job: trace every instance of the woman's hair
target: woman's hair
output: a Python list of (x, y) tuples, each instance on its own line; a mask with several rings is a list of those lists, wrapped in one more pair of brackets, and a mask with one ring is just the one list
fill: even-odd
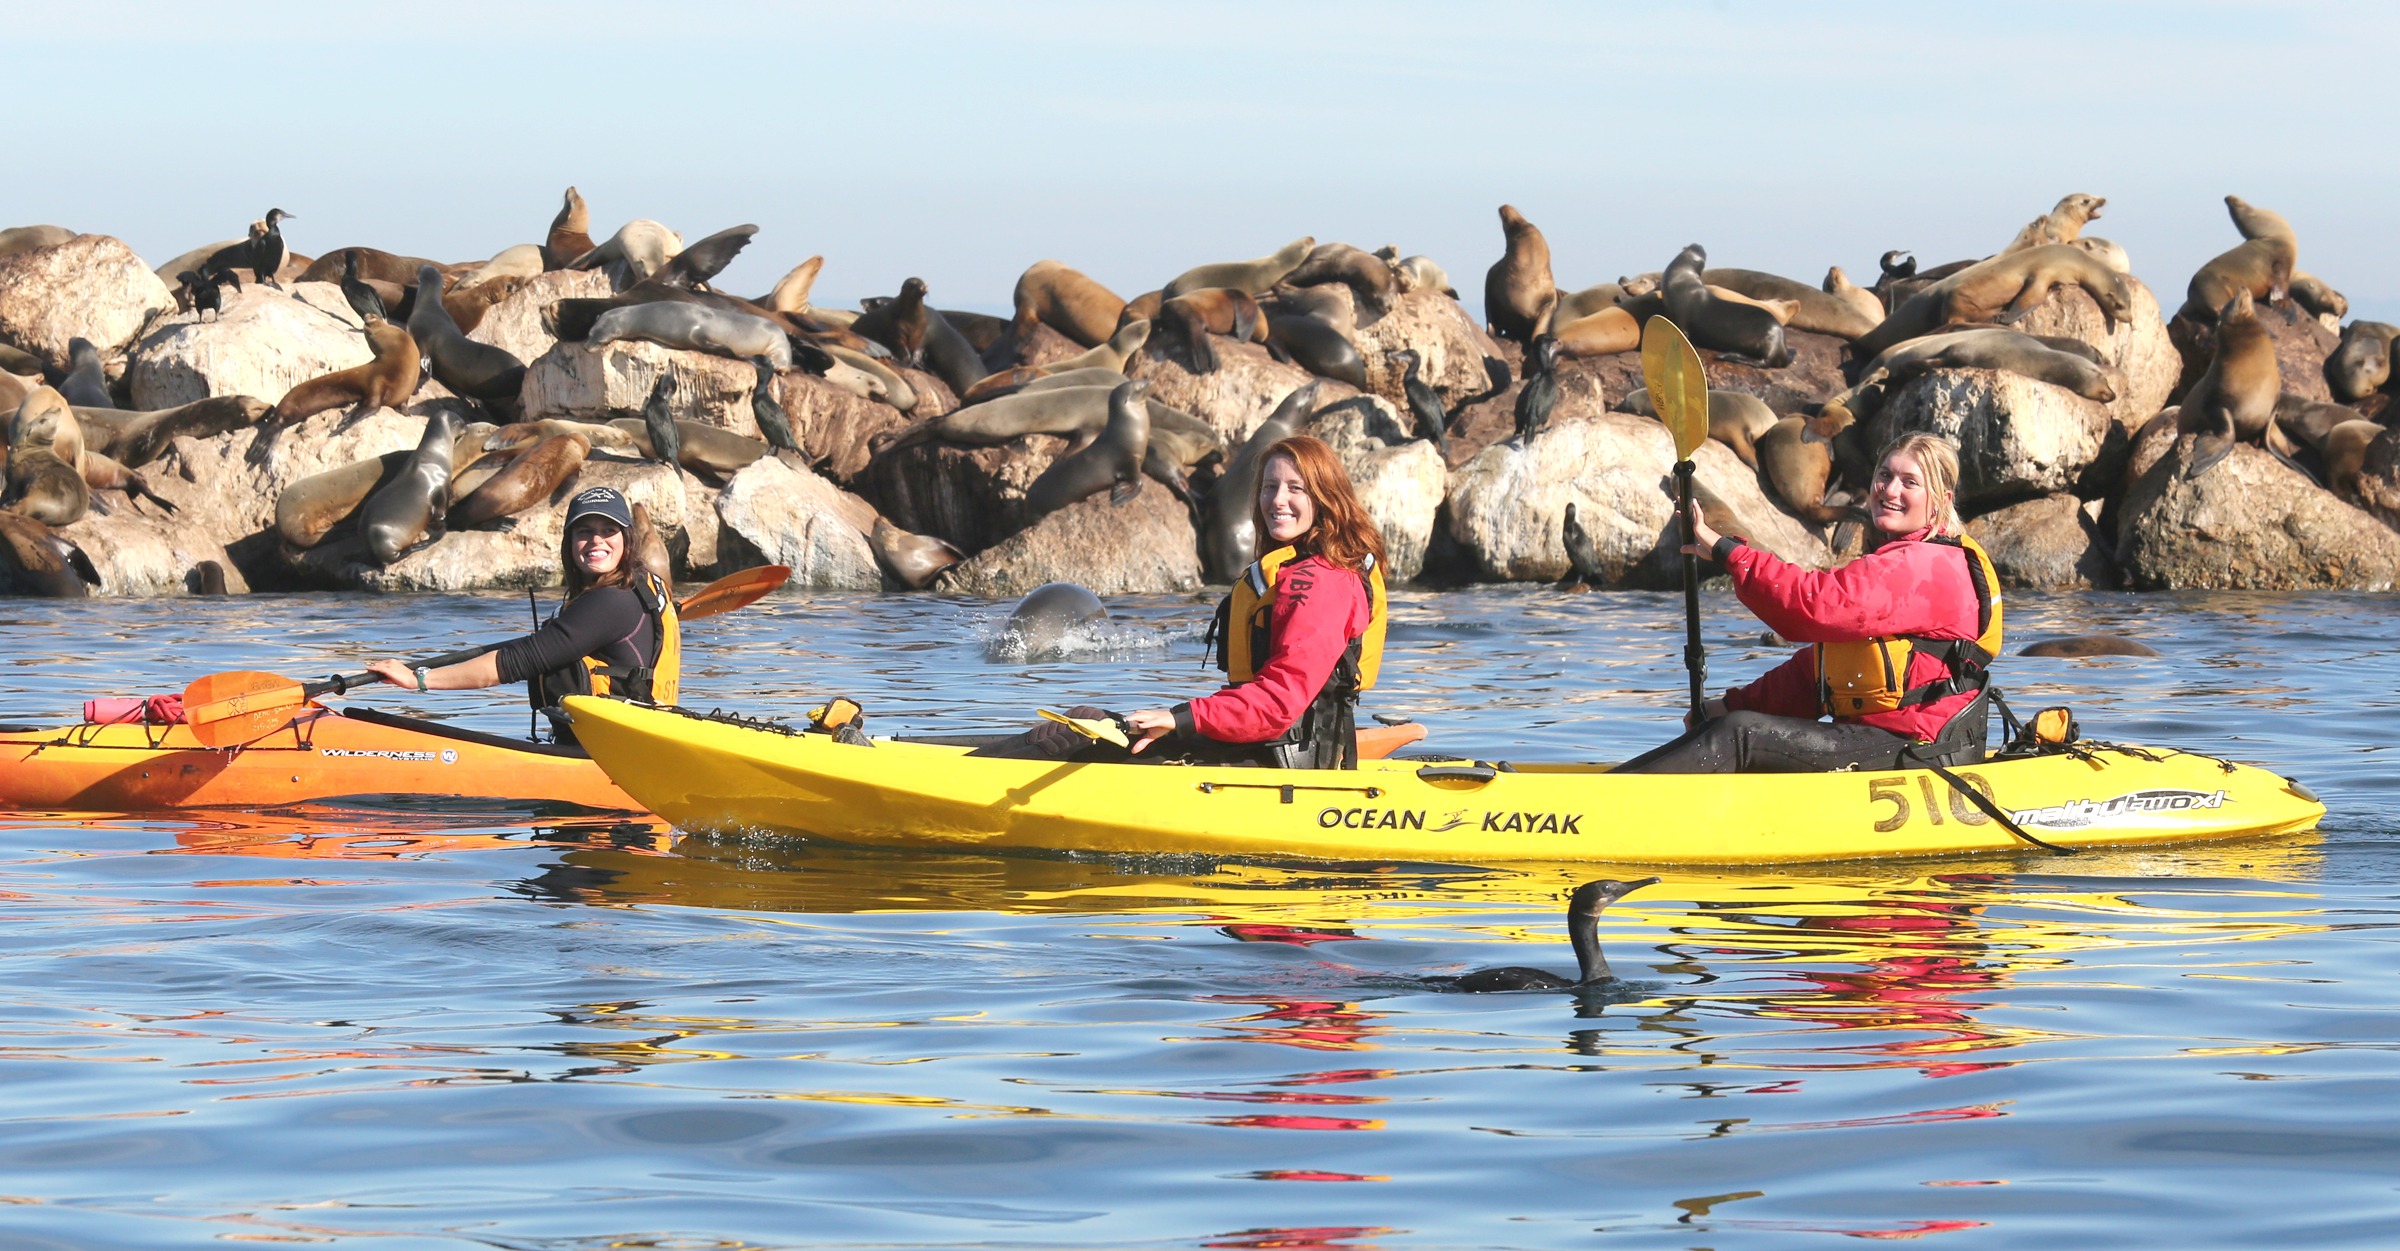
[(1906, 454), (1917, 463), (1922, 480), (1937, 509), (1932, 525), (1933, 534), (1953, 536), (1965, 528), (1956, 508), (1956, 489), (1960, 473), (1959, 450), (1955, 442), (1944, 436), (1920, 431), (1903, 435), (1889, 443), (1878, 456), (1876, 463), (1878, 469), (1896, 454)]
[[(643, 570), (636, 556), (644, 537), (632, 529), (625, 530), (623, 554), (616, 568), (603, 575), (588, 578), (573, 554), (572, 526), (562, 535), (560, 553), (567, 597), (571, 599), (589, 589), (608, 587), (627, 588), (631, 586), (634, 576)], [(645, 527), (646, 515), (636, 514), (636, 527)]]
[[(1346, 470), (1327, 443), (1312, 436), (1301, 435), (1286, 438), (1273, 445), (1262, 460), (1262, 482), (1264, 466), (1280, 456), (1291, 460), (1315, 509), (1315, 524), (1292, 545), (1303, 555), (1316, 555), (1337, 566), (1361, 572), (1369, 555), (1380, 565), (1387, 560), (1384, 542), (1377, 526), (1357, 498)], [(1254, 524), (1263, 544), (1268, 531), (1266, 518), (1257, 498), (1253, 499)]]

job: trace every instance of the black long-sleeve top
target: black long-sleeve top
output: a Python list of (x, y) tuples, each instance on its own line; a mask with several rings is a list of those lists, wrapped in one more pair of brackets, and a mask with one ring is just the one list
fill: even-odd
[(496, 650), (499, 681), (516, 682), (565, 669), (591, 656), (607, 665), (640, 668), (654, 667), (659, 645), (658, 637), (634, 590), (604, 586), (587, 590), (564, 605), (551, 619), (531, 634), (500, 644)]

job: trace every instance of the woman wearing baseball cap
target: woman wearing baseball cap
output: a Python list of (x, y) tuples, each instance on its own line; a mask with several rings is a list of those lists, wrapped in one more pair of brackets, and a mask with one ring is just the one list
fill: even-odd
[[(376, 659), (366, 667), (393, 685), (413, 691), (480, 689), (524, 680), (535, 708), (554, 709), (566, 694), (614, 694), (666, 705), (677, 701), (680, 671), (679, 627), (670, 586), (631, 557), (634, 520), (627, 498), (613, 488), (593, 487), (576, 494), (568, 505), (561, 554), (569, 600), (539, 629), (462, 662), (438, 667), (412, 667), (398, 659)], [(565, 718), (552, 718), (565, 738)]]

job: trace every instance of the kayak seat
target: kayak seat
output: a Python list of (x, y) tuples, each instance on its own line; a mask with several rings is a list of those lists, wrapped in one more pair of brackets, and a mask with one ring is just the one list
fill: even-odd
[(354, 707), (336, 711), (335, 715), (363, 723), (404, 730), (440, 738), (538, 755), (575, 759), (588, 759), (588, 754), (579, 747), (540, 743), (529, 740), (457, 727), (443, 723), (382, 712), (369, 708)]

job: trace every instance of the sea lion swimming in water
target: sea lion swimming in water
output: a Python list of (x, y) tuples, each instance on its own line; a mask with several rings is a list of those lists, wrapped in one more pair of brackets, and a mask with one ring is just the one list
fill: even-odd
[(2018, 655), (2031, 657), (2074, 658), (2107, 656), (2157, 657), (2162, 653), (2139, 641), (2111, 635), (2091, 634), (2039, 640), (2020, 649)]
[(987, 650), (987, 659), (1011, 658), (1028, 661), (1052, 658), (1059, 654), (1072, 629), (1109, 619), (1104, 603), (1090, 590), (1071, 582), (1050, 582), (1034, 589), (1015, 607), (1002, 631)]
[(1057, 459), (1028, 487), (1025, 498), (1029, 514), (1037, 519), (1106, 489), (1114, 506), (1128, 502), (1137, 494), (1150, 439), (1150, 417), (1145, 395), (1150, 385), (1147, 381), (1129, 379), (1113, 388), (1108, 399), (1108, 421), (1094, 441)]
[(1459, 991), (1479, 993), (1505, 991), (1583, 989), (1616, 981), (1598, 941), (1597, 921), (1607, 907), (1638, 889), (1661, 882), (1656, 876), (1627, 881), (1604, 879), (1582, 883), (1572, 894), (1568, 910), (1568, 931), (1579, 965), (1578, 976), (1572, 980), (1546, 971), (1518, 965), (1479, 970), (1458, 977), (1448, 988)]

